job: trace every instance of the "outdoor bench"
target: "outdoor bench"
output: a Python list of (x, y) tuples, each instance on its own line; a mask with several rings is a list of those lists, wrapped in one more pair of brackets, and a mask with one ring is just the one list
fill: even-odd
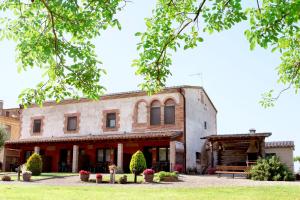
[(235, 176), (235, 174), (242, 175), (248, 175), (249, 173), (249, 171), (247, 171), (251, 168), (247, 166), (228, 166), (218, 165), (216, 168), (216, 172), (214, 173), (218, 174), (218, 178), (219, 176), (220, 178), (221, 174), (232, 174), (233, 179)]

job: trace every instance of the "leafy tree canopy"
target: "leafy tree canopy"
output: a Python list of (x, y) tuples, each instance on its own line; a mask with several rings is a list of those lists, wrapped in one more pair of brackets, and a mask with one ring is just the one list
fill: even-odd
[(0, 125), (0, 150), (4, 145), (5, 141), (9, 139), (9, 134), (6, 129), (3, 125)]
[[(95, 46), (92, 41), (109, 27), (116, 27), (121, 30), (121, 26), (116, 16), (127, 4), (127, 0), (0, 0), (0, 11), (8, 13), (0, 19), (1, 29), (0, 38), (14, 40), (16, 44), (17, 58), (19, 72), (28, 68), (39, 67), (44, 73), (45, 79), (34, 88), (25, 89), (18, 97), (26, 107), (32, 103), (42, 104), (45, 99), (53, 99), (59, 101), (67, 97), (75, 98), (82, 95), (97, 100), (104, 90), (100, 82), (100, 78), (105, 72), (95, 52)], [(300, 12), (300, 0), (257, 0), (252, 2), (237, 0), (158, 0), (153, 11), (153, 16), (145, 19), (146, 31), (134, 34), (141, 39), (136, 48), (140, 54), (133, 62), (137, 75), (144, 77), (144, 82), (140, 84), (141, 88), (151, 93), (156, 92), (165, 86), (166, 80), (171, 74), (170, 67), (172, 63), (172, 53), (179, 48), (187, 49), (194, 48), (203, 41), (201, 33), (206, 32), (211, 33), (229, 29), (239, 22), (249, 21), (249, 27), (244, 33), (250, 44), (250, 49), (254, 49), (257, 45), (264, 48), (280, 52), (282, 62), (277, 68), (279, 77), (278, 82), (285, 85), (289, 88), (293, 87), (297, 93), (300, 86), (300, 32), (299, 28)], [(272, 106), (281, 93), (274, 97), (272, 89), (264, 95), (261, 104), (266, 107)]]

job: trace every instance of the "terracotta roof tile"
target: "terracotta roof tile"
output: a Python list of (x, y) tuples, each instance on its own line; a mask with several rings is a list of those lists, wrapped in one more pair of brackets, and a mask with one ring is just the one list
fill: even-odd
[(7, 141), (6, 140), (5, 145), (21, 144), (38, 143), (67, 142), (79, 142), (88, 141), (109, 140), (119, 140), (140, 139), (144, 139), (165, 138), (174, 138), (179, 136), (182, 135), (182, 131), (158, 131), (156, 132), (134, 133), (129, 133), (109, 134), (93, 135), (77, 136), (55, 137), (50, 137), (46, 138), (46, 137), (33, 138), (14, 140)]
[(265, 144), (265, 148), (294, 148), (294, 141), (273, 141), (269, 142), (266, 142)]

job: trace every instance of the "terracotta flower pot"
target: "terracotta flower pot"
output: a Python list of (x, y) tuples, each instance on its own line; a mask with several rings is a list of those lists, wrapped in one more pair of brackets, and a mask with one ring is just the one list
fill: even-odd
[(90, 181), (89, 180), (89, 176), (91, 175), (87, 174), (80, 174), (80, 177), (81, 181), (86, 182)]
[(99, 183), (97, 184), (102, 183), (102, 177), (100, 178), (96, 178), (96, 183)]
[(22, 176), (24, 182), (30, 182), (31, 178), (31, 174), (27, 173), (23, 173)]
[(154, 175), (152, 174), (143, 174), (143, 177), (145, 182), (152, 183), (153, 181)]

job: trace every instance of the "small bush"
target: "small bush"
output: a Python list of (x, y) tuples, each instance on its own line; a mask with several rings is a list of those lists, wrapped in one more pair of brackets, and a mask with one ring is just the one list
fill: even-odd
[(146, 162), (145, 158), (143, 154), (140, 150), (138, 151), (134, 154), (133, 155), (130, 162), (130, 170), (133, 174), (134, 173), (134, 169), (136, 170), (136, 174), (140, 174), (141, 173), (147, 168), (146, 163)]
[(178, 174), (175, 172), (170, 172), (160, 171), (160, 172), (155, 174), (156, 177), (156, 181), (160, 182), (161, 181), (178, 181)]
[(31, 155), (27, 161), (26, 166), (27, 170), (31, 171), (33, 176), (37, 176), (41, 174), (42, 170), (42, 159), (40, 155), (35, 153)]
[(127, 182), (127, 177), (128, 176), (124, 175), (120, 177), (119, 176), (118, 183), (121, 184), (126, 184)]
[(3, 175), (5, 176), (2, 176), (1, 180), (4, 181), (11, 181), (11, 177), (7, 175)]
[(263, 159), (261, 158), (257, 160), (257, 164), (253, 166), (252, 167), (250, 171), (250, 177), (252, 180), (269, 181), (291, 181), (295, 180), (295, 178), (293, 174), (285, 164), (281, 163), (278, 157), (274, 156), (268, 159)]

